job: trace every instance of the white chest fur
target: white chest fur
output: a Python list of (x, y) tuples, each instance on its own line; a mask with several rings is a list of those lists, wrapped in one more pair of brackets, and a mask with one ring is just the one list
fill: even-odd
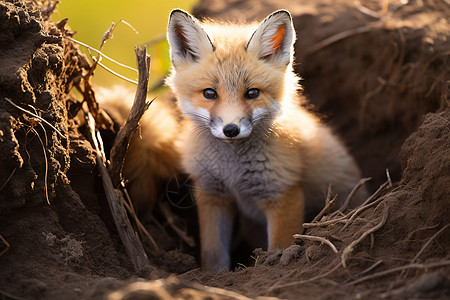
[[(197, 188), (211, 193), (225, 196), (234, 199), (240, 210), (248, 216), (263, 221), (263, 216), (258, 206), (260, 202), (278, 198), (288, 185), (295, 184), (298, 176), (298, 170), (289, 170), (289, 157), (285, 157), (273, 151), (269, 140), (263, 139), (256, 141), (252, 139), (236, 144), (228, 144), (213, 138), (206, 138), (200, 143), (196, 142), (195, 153), (186, 154), (185, 164), (187, 171), (194, 175), (197, 181)], [(286, 154), (294, 156), (296, 152), (285, 151)]]

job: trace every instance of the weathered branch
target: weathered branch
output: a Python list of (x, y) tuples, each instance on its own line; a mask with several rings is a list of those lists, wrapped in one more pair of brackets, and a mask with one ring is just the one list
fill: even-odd
[(139, 272), (148, 269), (150, 266), (148, 258), (138, 236), (132, 227), (123, 204), (123, 197), (121, 192), (114, 188), (109, 174), (105, 164), (106, 159), (102, 147), (102, 141), (100, 135), (96, 134), (94, 117), (88, 112), (87, 123), (89, 127), (90, 137), (92, 139), (96, 152), (96, 161), (101, 174), (103, 185), (108, 203), (120, 238), (123, 243), (127, 253), (134, 267), (135, 271)]
[(134, 102), (125, 124), (122, 127), (119, 131), (112, 147), (110, 155), (110, 161), (109, 170), (114, 187), (118, 187), (121, 180), (122, 169), (125, 156), (128, 145), (133, 134), (136, 130), (139, 121), (144, 113), (150, 105), (152, 101), (146, 101), (149, 77), (150, 63), (150, 57), (146, 52), (146, 47), (140, 48), (136, 46), (135, 49), (139, 73), (138, 86)]

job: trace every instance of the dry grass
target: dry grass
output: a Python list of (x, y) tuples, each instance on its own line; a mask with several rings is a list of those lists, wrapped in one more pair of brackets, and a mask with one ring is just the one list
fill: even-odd
[[(42, 123), (46, 124), (48, 126), (56, 132), (63, 140), (68, 138), (63, 134), (55, 127), (46, 120), (40, 116), (38, 114), (33, 106), (29, 105), (35, 111), (34, 113), (28, 110), (23, 108), (16, 104), (9, 98), (5, 97), (5, 100), (13, 106), (31, 117), (27, 119), (29, 124), (22, 124), (30, 129), (26, 132), (33, 132), (38, 139), (41, 145), (44, 157), (44, 163), (45, 167), (44, 176), (44, 189), (46, 201), (50, 205), (49, 195), (48, 188), (48, 175), (49, 167), (47, 155), (48, 148), (47, 150), (48, 139), (46, 131)], [(34, 127), (38, 124), (41, 127), (44, 134), (45, 139), (45, 143), (38, 133)], [(0, 188), (0, 191), (7, 184), (14, 174), (17, 168), (15, 168), (9, 177), (5, 182)]]
[[(342, 216), (337, 213), (332, 213), (326, 217), (324, 221), (317, 221), (306, 224), (305, 229), (311, 232), (307, 235), (297, 235), (293, 237), (307, 240), (316, 241), (327, 244), (338, 255), (334, 256), (323, 254), (324, 258), (316, 258), (317, 262), (313, 264), (306, 258), (306, 265), (302, 265), (302, 272), (294, 277), (292, 276), (297, 273), (297, 269), (289, 273), (272, 285), (269, 291), (273, 292), (292, 287), (323, 280), (338, 284), (326, 278), (336, 278), (335, 273), (350, 275), (347, 280), (343, 281), (342, 285), (357, 285), (361, 283), (396, 274), (400, 276), (395, 280), (404, 280), (410, 270), (430, 270), (450, 265), (450, 261), (444, 259), (427, 263), (418, 263), (419, 258), (437, 237), (450, 228), (450, 223), (444, 226), (431, 236), (427, 240), (413, 258), (401, 260), (402, 265), (390, 267), (383, 259), (373, 259), (374, 263), (362, 271), (354, 275), (350, 274), (349, 263), (356, 249), (365, 249), (363, 241), (370, 237), (374, 238), (374, 233), (386, 225), (389, 217), (389, 213), (393, 208), (386, 201), (386, 197), (379, 197), (384, 192), (392, 187), (392, 182), (387, 171), (387, 181), (359, 207), (351, 210)], [(337, 247), (323, 236), (333, 236), (333, 233), (337, 235), (336, 239), (345, 244), (341, 247)], [(385, 269), (375, 273), (372, 272), (382, 265), (386, 265)], [(313, 269), (322, 271), (311, 273)], [(361, 180), (359, 185), (367, 180)], [(299, 278), (293, 282), (292, 278)], [(318, 264), (322, 266), (319, 269)]]

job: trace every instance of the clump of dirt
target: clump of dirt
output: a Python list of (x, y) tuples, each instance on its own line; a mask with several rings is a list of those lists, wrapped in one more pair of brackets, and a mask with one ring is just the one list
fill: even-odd
[[(190, 235), (180, 239), (175, 233), (173, 217), (179, 222), (193, 217), (192, 210), (173, 209), (167, 214), (155, 215), (145, 224), (163, 251), (146, 248), (154, 269), (148, 274), (135, 274), (118, 237), (105, 201), (103, 189), (97, 174), (94, 150), (83, 134), (83, 128), (74, 117), (81, 104), (70, 92), (73, 87), (83, 91), (80, 81), (90, 67), (75, 45), (61, 36), (73, 36), (64, 20), (57, 24), (48, 21), (54, 5), (20, 0), (0, 1), (0, 246), (0, 296), (7, 299), (105, 299), (109, 293), (124, 287), (113, 299), (128, 299), (138, 294), (159, 299), (184, 296), (220, 299), (248, 299), (244, 297), (270, 296), (288, 299), (411, 298), (423, 297), (446, 298), (450, 297), (450, 242), (448, 216), (450, 212), (450, 131), (449, 86), (450, 72), (448, 35), (450, 8), (444, 1), (411, 1), (406, 4), (393, 3), (384, 11), (379, 1), (362, 1), (363, 8), (355, 8), (353, 0), (284, 1), (276, 0), (250, 1), (201, 1), (194, 12), (197, 16), (225, 18), (244, 21), (262, 17), (279, 8), (291, 10), (299, 36), (296, 46), (296, 69), (303, 77), (304, 91), (315, 107), (345, 140), (357, 159), (365, 176), (374, 177), (370, 186), (374, 192), (386, 179), (386, 167), (392, 176), (373, 197), (356, 210), (327, 214), (319, 221), (305, 226), (304, 236), (293, 247), (268, 253), (261, 250), (254, 251), (254, 266), (239, 265), (234, 272), (208, 273), (197, 270), (195, 240)], [(166, 276), (170, 273), (185, 273), (175, 278)], [(311, 240), (310, 236), (321, 238), (323, 243)], [(147, 284), (141, 280), (160, 279)]]
[[(95, 159), (92, 148), (78, 131), (77, 126), (70, 114), (70, 107), (77, 104), (68, 93), (82, 74), (81, 63), (84, 59), (75, 47), (61, 38), (62, 34), (72, 35), (64, 30), (64, 22), (57, 24), (49, 22), (33, 3), (12, 0), (0, 2), (0, 111), (1, 140), (0, 169), (0, 234), (11, 248), (0, 257), (2, 268), (0, 276), (2, 298), (12, 298), (16, 295), (28, 298), (78, 298), (82, 288), (100, 276), (128, 277), (130, 266), (122, 249), (117, 246), (118, 239), (111, 227), (101, 219), (106, 213), (101, 209), (97, 192), (102, 193), (96, 185)], [(7, 247), (3, 241), (0, 245), (2, 251)], [(84, 189), (86, 193), (75, 192)], [(84, 201), (91, 201), (89, 206)]]

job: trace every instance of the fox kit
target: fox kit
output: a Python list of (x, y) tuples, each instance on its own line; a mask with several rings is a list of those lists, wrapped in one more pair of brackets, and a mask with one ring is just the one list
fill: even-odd
[(205, 270), (217, 271), (230, 269), (230, 249), (234, 220), (237, 211), (261, 226), (267, 237), (266, 249), (287, 248), (294, 242), (292, 235), (301, 231), (305, 205), (309, 208), (321, 207), (324, 203), (324, 194), (329, 186), (344, 199), (360, 178), (358, 167), (338, 138), (314, 116), (301, 107), (300, 98), (296, 93), (299, 88), (298, 79), (292, 68), (295, 34), (290, 13), (284, 10), (275, 11), (259, 24), (238, 25), (234, 24), (219, 24), (209, 21), (202, 23), (183, 10), (173, 10), (167, 27), (173, 71), (166, 81), (175, 94), (180, 108), (188, 121), (183, 136), (182, 165), (194, 180), (194, 196), (198, 207), (200, 231), (202, 266)]

